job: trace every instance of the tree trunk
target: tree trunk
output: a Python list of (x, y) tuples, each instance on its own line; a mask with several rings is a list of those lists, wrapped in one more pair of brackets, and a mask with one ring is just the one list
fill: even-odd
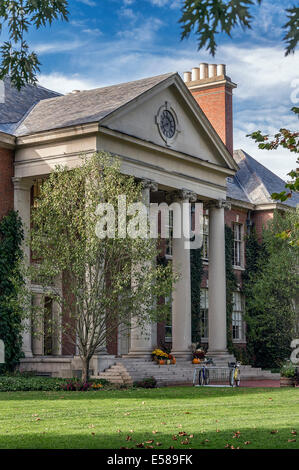
[(83, 357), (82, 360), (82, 379), (83, 383), (87, 382), (89, 379), (89, 367), (90, 359), (87, 357)]

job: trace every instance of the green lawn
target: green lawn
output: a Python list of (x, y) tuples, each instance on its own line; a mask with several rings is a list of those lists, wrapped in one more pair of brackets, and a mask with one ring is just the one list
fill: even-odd
[[(0, 392), (0, 448), (43, 448), (50, 449), (73, 448), (107, 448), (118, 449), (122, 447), (136, 448), (136, 444), (144, 443), (144, 446), (153, 446), (158, 449), (179, 448), (224, 448), (227, 444), (242, 448), (289, 449), (299, 449), (299, 389), (247, 389), (175, 387), (171, 388), (82, 392)], [(187, 437), (177, 435), (181, 433), (187, 433)], [(173, 440), (173, 435), (177, 436), (177, 440)]]

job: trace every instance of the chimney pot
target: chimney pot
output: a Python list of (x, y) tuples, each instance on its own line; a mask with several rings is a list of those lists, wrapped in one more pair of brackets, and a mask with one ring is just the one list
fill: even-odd
[(217, 67), (217, 76), (222, 75), (226, 75), (226, 65), (224, 64), (218, 64)]
[(208, 64), (206, 63), (201, 63), (200, 66), (200, 79), (204, 79), (208, 78)]
[(192, 81), (198, 81), (200, 78), (199, 68), (197, 67), (193, 68), (192, 69)]
[(186, 83), (191, 81), (191, 75), (192, 75), (190, 71), (186, 71), (188, 72), (184, 72), (184, 82)]
[(211, 78), (216, 76), (217, 74), (217, 64), (209, 64), (208, 67), (208, 77)]

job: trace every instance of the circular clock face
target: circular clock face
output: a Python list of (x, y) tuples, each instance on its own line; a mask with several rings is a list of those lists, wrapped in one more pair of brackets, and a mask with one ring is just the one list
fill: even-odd
[(163, 111), (160, 116), (160, 127), (161, 131), (165, 137), (171, 139), (175, 134), (176, 130), (176, 126), (175, 119), (171, 112), (169, 110), (165, 109)]

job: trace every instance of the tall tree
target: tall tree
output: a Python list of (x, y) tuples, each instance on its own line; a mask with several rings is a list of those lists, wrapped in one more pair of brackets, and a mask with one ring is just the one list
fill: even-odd
[(275, 237), (276, 233), (291, 227), (295, 237), (298, 237), (299, 229), (297, 225), (299, 209), (295, 211), (289, 210), (283, 215), (276, 211), (273, 220), (263, 232), (263, 246), (258, 245), (256, 238), (253, 234), (247, 246), (246, 253), (248, 260), (247, 272), (243, 279), (246, 298), (246, 320), (248, 328), (247, 341), (248, 352), (252, 355), (252, 363), (257, 366), (266, 368), (279, 367), (285, 359), (289, 358), (291, 353), (290, 344), (294, 337), (296, 329), (296, 305), (294, 301), (298, 295), (299, 273), (298, 275), (299, 247), (292, 247), (281, 238)]
[(37, 81), (36, 75), (39, 70), (40, 63), (36, 52), (31, 52), (25, 37), (31, 27), (38, 29), (44, 26), (51, 25), (53, 21), (58, 19), (67, 20), (68, 14), (67, 6), (69, 1), (65, 0), (0, 0), (0, 34), (4, 26), (8, 31), (8, 40), (3, 43), (0, 49), (0, 56), (1, 60), (0, 71), (0, 80), (10, 74), (12, 85), (19, 89), (28, 83), (34, 85)]
[[(129, 327), (140, 327), (146, 334), (146, 328), (150, 322), (160, 320), (168, 313), (168, 306), (158, 301), (159, 297), (171, 297), (172, 286), (174, 279), (170, 265), (164, 266), (155, 262), (158, 255), (157, 240), (143, 237), (139, 221), (132, 212), (130, 217), (120, 211), (119, 198), (125, 195), (127, 204), (141, 204), (141, 184), (135, 182), (134, 178), (120, 173), (118, 160), (108, 154), (102, 153), (89, 158), (84, 157), (81, 166), (71, 170), (66, 167), (57, 167), (43, 183), (32, 217), (31, 245), (34, 259), (39, 261), (32, 266), (31, 274), (44, 288), (44, 295), (58, 302), (61, 307), (62, 317), (55, 321), (63, 325), (64, 336), (76, 347), (82, 360), (83, 380), (87, 380), (89, 373), (89, 364), (92, 356), (109, 342), (118, 329), (127, 331)], [(55, 287), (55, 280), (62, 272), (66, 281), (62, 292)], [(135, 226), (137, 231), (132, 239), (130, 234)], [(45, 313), (41, 310), (32, 313), (38, 316)], [(100, 201), (111, 206), (99, 206)], [(127, 231), (123, 231), (123, 224), (127, 224)], [(141, 210), (136, 205), (135, 212)], [(41, 320), (37, 317), (36, 322)]]
[[(230, 36), (234, 28), (239, 27), (246, 29), (251, 29), (253, 17), (251, 13), (251, 8), (255, 5), (261, 5), (263, 0), (184, 0), (180, 22), (182, 25), (182, 30), (181, 39), (188, 38), (193, 30), (198, 38), (198, 49), (205, 47), (214, 57), (217, 47), (216, 38), (218, 34), (222, 32)], [(286, 44), (285, 54), (287, 55), (295, 51), (299, 38), (299, 7), (285, 8), (286, 22), (283, 27), (285, 34), (283, 39)]]

